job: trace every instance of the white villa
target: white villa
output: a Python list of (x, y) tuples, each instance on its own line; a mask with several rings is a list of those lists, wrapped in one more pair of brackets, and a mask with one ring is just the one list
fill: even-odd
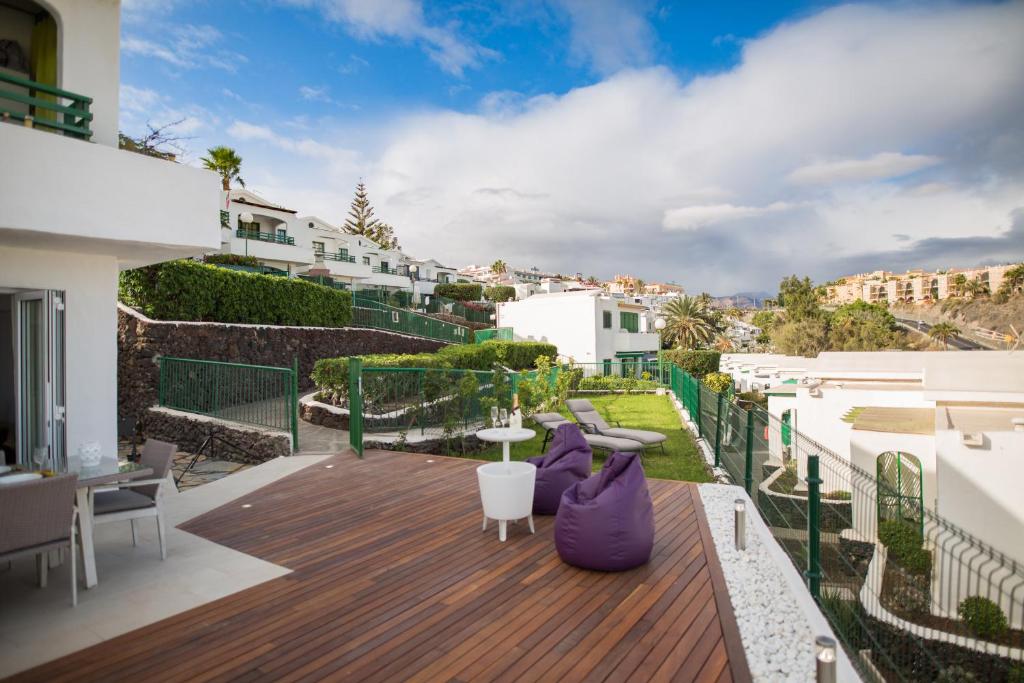
[[(119, 271), (214, 250), (222, 246), (217, 223), (219, 178), (211, 172), (118, 149), (120, 3), (94, 0), (25, 0), (0, 6), (0, 25), (26, 56), (37, 53), (29, 74), (8, 68), (0, 69), (0, 89), (19, 92), (17, 82), (33, 80), (35, 91), (52, 93), (55, 108), (0, 98), (5, 121), (0, 122), (0, 288), (0, 431), (19, 464), (62, 468), (67, 456), (92, 443), (106, 453), (117, 453), (117, 395), (116, 296)], [(167, 188), (173, 188), (175, 211), (153, 211), (151, 207), (165, 203)]]
[(432, 259), (416, 259), (399, 250), (385, 250), (367, 238), (346, 233), (341, 228), (315, 216), (298, 216), (296, 211), (274, 203), (249, 190), (234, 189), (222, 193), (220, 253), (256, 257), (261, 264), (260, 269), (265, 273), (292, 276), (298, 275), (325, 276), (350, 289), (376, 289), (413, 292), (418, 295), (431, 295), (436, 283), (454, 281), (456, 271)]
[[(1024, 354), (1000, 351), (892, 352), (824, 353), (813, 359), (763, 354), (732, 354), (723, 356), (721, 369), (732, 374), (738, 388), (761, 387), (768, 395), (768, 413), (791, 425), (807, 443), (789, 445), (780, 430), (771, 430), (769, 449), (775, 463), (795, 457), (801, 483), (807, 475), (807, 455), (819, 444), (871, 475), (889, 476), (882, 471), (892, 464), (902, 490), (921, 505), (1017, 560), (1024, 559), (1024, 457)], [(875, 538), (877, 518), (871, 511), (853, 509), (856, 531), (866, 538)], [(850, 480), (833, 470), (825, 476), (824, 490), (851, 490)], [(864, 499), (853, 495), (854, 508)], [(936, 604), (942, 605), (942, 595), (936, 592)]]
[(497, 326), (513, 328), (515, 339), (551, 342), (557, 346), (561, 356), (579, 363), (609, 363), (626, 359), (649, 358), (658, 352), (661, 337), (654, 331), (653, 312), (645, 306), (610, 296), (597, 289), (587, 289), (547, 294), (536, 294), (526, 299), (499, 304), (497, 310)]

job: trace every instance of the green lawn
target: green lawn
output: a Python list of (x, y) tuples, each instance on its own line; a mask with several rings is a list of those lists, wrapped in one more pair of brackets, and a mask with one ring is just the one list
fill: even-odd
[[(667, 395), (641, 394), (607, 394), (587, 397), (608, 422), (619, 421), (623, 427), (651, 430), (666, 434), (665, 455), (657, 448), (649, 449), (644, 457), (644, 469), (648, 477), (698, 482), (711, 482), (702, 457), (689, 431), (684, 428)], [(537, 429), (537, 436), (532, 440), (511, 445), (511, 456), (513, 460), (522, 460), (542, 453), (543, 432), (527, 421), (526, 427)], [(501, 444), (495, 444), (482, 453), (466, 456), (477, 459), (501, 460)], [(602, 466), (607, 453), (603, 451), (594, 451), (594, 471), (599, 470)], [(560, 412), (570, 419), (568, 411), (563, 408)]]

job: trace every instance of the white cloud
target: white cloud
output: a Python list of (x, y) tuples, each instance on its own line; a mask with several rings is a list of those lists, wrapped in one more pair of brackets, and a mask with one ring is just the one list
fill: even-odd
[(784, 211), (793, 208), (790, 204), (783, 202), (775, 202), (769, 205), (757, 207), (753, 206), (741, 206), (730, 204), (698, 205), (666, 210), (662, 223), (663, 227), (669, 230), (695, 230), (717, 224), (743, 219), (757, 217), (772, 213)]
[(150, 57), (162, 60), (176, 67), (188, 69), (202, 67), (218, 68), (231, 73), (236, 72), (240, 65), (248, 61), (244, 55), (224, 48), (225, 38), (219, 30), (209, 25), (183, 24), (161, 33), (161, 39), (150, 39), (136, 34), (123, 37), (121, 43), (121, 53)]
[(652, 47), (655, 43), (655, 36), (639, 4), (625, 0), (608, 0), (597, 2), (590, 0), (556, 0), (556, 4), (566, 11), (570, 18), (570, 54), (579, 62), (591, 64), (598, 73), (609, 74), (626, 67), (644, 66), (651, 62), (653, 55)]
[[(683, 82), (665, 68), (625, 70), (594, 85), (526, 100), (503, 92), (483, 99), (478, 112), (431, 111), (355, 131), (320, 125), (316, 141), (360, 140), (361, 155), (343, 151), (265, 179), (264, 191), (300, 207), (304, 198), (326, 215), (340, 215), (349, 201), (351, 183), (365, 175), (379, 215), (394, 225), (409, 251), (456, 263), (505, 261), (605, 275), (632, 270), (649, 280), (674, 278), (691, 287), (722, 291), (772, 287), (784, 273), (801, 272), (823, 280), (836, 277), (852, 255), (905, 249), (926, 238), (994, 237), (1007, 227), (1010, 214), (1024, 199), (1024, 95), (1024, 4), (959, 6), (842, 6), (781, 26), (743, 45), (741, 62), (731, 70)], [(298, 155), (294, 139), (260, 133), (266, 145)], [(927, 180), (901, 176), (928, 167)], [(336, 188), (332, 207), (322, 188)], [(954, 242), (931, 242), (935, 250)]]
[[(455, 76), (461, 76), (467, 68), (474, 68), (480, 65), (483, 61), (496, 58), (499, 54), (461, 36), (453, 25), (438, 26), (428, 22), (424, 14), (422, 3), (418, 0), (389, 0), (385, 3), (378, 0), (281, 0), (287, 4), (317, 7), (328, 20), (344, 25), (350, 34), (360, 40), (377, 41), (391, 38), (418, 43), (431, 59), (446, 72)], [(341, 67), (344, 73), (351, 73), (343, 69), (358, 69), (361, 63), (365, 66), (365, 60), (355, 58)]]
[(330, 101), (329, 90), (328, 86), (312, 86), (304, 85), (299, 87), (299, 93), (302, 99), (309, 101)]
[(802, 184), (826, 184), (862, 181), (899, 177), (933, 166), (941, 162), (939, 157), (928, 155), (908, 155), (890, 152), (883, 152), (868, 158), (816, 162), (799, 167), (786, 176), (792, 182)]
[(227, 130), (228, 135), (242, 141), (260, 141), (267, 142), (280, 149), (307, 157), (327, 159), (333, 159), (337, 153), (351, 154), (351, 152), (335, 148), (310, 138), (296, 138), (280, 135), (267, 126), (262, 126), (236, 120), (231, 124)]

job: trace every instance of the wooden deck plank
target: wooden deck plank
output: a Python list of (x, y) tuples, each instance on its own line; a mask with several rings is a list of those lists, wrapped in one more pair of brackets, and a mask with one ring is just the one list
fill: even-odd
[(624, 573), (585, 572), (562, 563), (553, 549), (553, 518), (537, 518), (537, 534), (530, 535), (523, 524), (512, 526), (508, 543), (501, 544), (493, 527), (483, 534), (473, 460), (371, 451), (361, 460), (348, 453), (333, 457), (181, 525), (181, 529), (293, 570), (290, 574), (199, 607), (15, 676), (16, 681), (119, 680), (261, 681), (265, 680), (466, 681), (524, 680), (579, 681), (666, 680), (747, 681), (750, 677), (696, 486), (653, 479), (648, 484), (655, 506), (656, 540), (651, 563)]

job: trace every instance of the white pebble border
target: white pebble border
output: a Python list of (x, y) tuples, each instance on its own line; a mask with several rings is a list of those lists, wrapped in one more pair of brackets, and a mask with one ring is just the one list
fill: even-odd
[[(759, 682), (816, 681), (814, 640), (817, 635), (834, 635), (801, 582), (799, 574), (772, 537), (741, 487), (701, 483), (699, 490), (736, 619), (752, 678)], [(736, 551), (734, 535), (734, 501), (740, 497), (747, 501), (747, 542), (745, 551)], [(839, 652), (838, 681), (860, 680), (840, 647)], [(792, 590), (795, 579), (797, 592)]]

